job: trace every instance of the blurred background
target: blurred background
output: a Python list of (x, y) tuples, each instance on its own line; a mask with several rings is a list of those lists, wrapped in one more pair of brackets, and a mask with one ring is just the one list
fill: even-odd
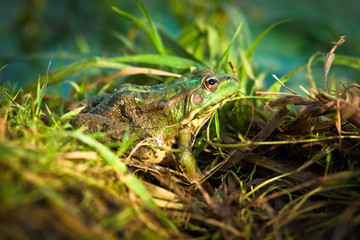
[[(205, 26), (210, 26), (222, 40), (218, 47), (220, 52), (224, 51), (240, 22), (244, 23), (239, 37), (235, 45), (245, 49), (270, 25), (281, 20), (290, 19), (290, 22), (283, 23), (268, 33), (255, 50), (252, 62), (258, 72), (264, 72), (266, 80), (271, 84), (273, 72), (279, 77), (307, 63), (308, 59), (316, 52), (328, 52), (332, 46), (331, 41), (337, 41), (339, 36), (346, 35), (346, 43), (335, 52), (339, 54), (360, 57), (360, 24), (359, 3), (355, 0), (333, 0), (301, 1), (231, 0), (217, 1), (199, 0), (195, 1), (185, 0), (153, 0), (144, 2), (162, 36), (168, 36), (179, 42), (187, 51), (200, 59), (206, 57), (209, 51), (203, 48), (206, 53), (196, 50), (195, 45), (207, 44), (200, 41), (195, 43), (186, 39), (193, 33), (201, 34)], [(108, 0), (104, 1), (88, 0), (88, 1), (72, 0), (3, 0), (0, 9), (0, 67), (9, 64), (2, 72), (4, 81), (15, 83), (20, 87), (37, 80), (39, 76), (45, 75), (50, 61), (52, 69), (93, 56), (121, 56), (125, 54), (144, 53), (157, 53), (155, 49), (142, 31), (135, 27), (133, 23), (113, 11), (111, 5), (143, 19), (142, 14), (135, 1)], [(330, 72), (337, 76), (337, 81), (359, 81), (359, 72), (348, 67), (335, 66)], [(288, 82), (288, 86), (297, 88), (299, 81), (307, 81), (304, 72), (296, 75)], [(319, 64), (315, 67), (315, 78), (321, 82), (323, 65)], [(239, 58), (234, 50), (231, 59)]]

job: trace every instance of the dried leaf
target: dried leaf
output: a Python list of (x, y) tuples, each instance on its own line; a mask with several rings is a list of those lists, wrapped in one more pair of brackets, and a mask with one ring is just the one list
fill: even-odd
[(345, 36), (341, 36), (337, 42), (333, 44), (335, 44), (335, 45), (330, 51), (327, 55), (327, 58), (324, 65), (324, 76), (325, 86), (328, 94), (329, 93), (330, 93), (328, 85), (327, 76), (330, 69), (332, 63), (335, 57), (334, 51), (342, 44), (345, 42)]

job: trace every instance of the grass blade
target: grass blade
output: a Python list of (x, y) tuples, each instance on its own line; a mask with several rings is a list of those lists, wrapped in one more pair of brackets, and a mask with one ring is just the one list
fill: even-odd
[(157, 30), (154, 24), (150, 15), (142, 1), (138, 0), (136, 1), (139, 7), (146, 19), (149, 25), (152, 32), (153, 43), (157, 49), (160, 54), (162, 55), (166, 54), (166, 52), (164, 46)]
[[(347, 56), (343, 55), (338, 55), (337, 53), (336, 57), (333, 62), (333, 65), (341, 65), (350, 67), (355, 69), (359, 71), (360, 71), (360, 58), (358, 57)], [(325, 56), (320, 58), (323, 59), (321, 60), (325, 61)]]
[[(99, 57), (93, 57), (84, 61), (76, 62), (64, 67), (59, 68), (53, 71), (48, 77), (48, 84), (49, 86), (57, 83), (68, 77), (72, 76), (89, 69), (96, 68), (100, 68), (121, 69), (130, 66), (125, 64), (119, 63), (106, 59)], [(34, 90), (37, 85), (37, 81), (24, 87), (24, 90), (27, 92)], [(48, 76), (40, 77), (40, 83), (43, 84)]]
[(7, 64), (5, 65), (0, 68), (0, 72), (3, 72), (1, 71), (9, 65)]
[(116, 31), (112, 31), (111, 34), (113, 36), (123, 43), (124, 44), (126, 48), (127, 48), (134, 52), (139, 52), (139, 51), (133, 42), (129, 41), (128, 38), (121, 33)]
[[(260, 42), (266, 35), (267, 33), (275, 27), (285, 22), (290, 21), (288, 20), (284, 20), (273, 24), (263, 31), (255, 40), (251, 45), (247, 51), (246, 53), (241, 52), (241, 58), (243, 65), (241, 77), (241, 90), (248, 93), (247, 89), (249, 88), (249, 83), (246, 79), (250, 78), (252, 80), (256, 80), (256, 75), (255, 77), (254, 72), (250, 63), (250, 61), (254, 52), (256, 48)], [(256, 81), (259, 83), (260, 85), (260, 81)]]
[(145, 34), (146, 34), (157, 49), (160, 54), (165, 54), (165, 50), (163, 47), (162, 42), (159, 46), (159, 40), (155, 35), (141, 20), (134, 16), (119, 9), (115, 7), (112, 7), (113, 10), (119, 14), (123, 16), (131, 21), (145, 32)]
[(220, 72), (220, 70), (223, 64), (229, 53), (231, 47), (239, 33), (242, 27), (243, 23), (244, 22), (241, 22), (238, 27), (233, 37), (224, 53), (221, 58), (216, 67), (216, 72)]
[(200, 63), (195, 61), (180, 57), (168, 55), (148, 54), (138, 54), (140, 55), (125, 56), (112, 58), (111, 60), (117, 62), (124, 62), (139, 63), (150, 64), (159, 66), (163, 66), (175, 68), (180, 69), (184, 69), (192, 67), (195, 67), (200, 65)]
[(79, 140), (88, 145), (96, 149), (105, 160), (115, 169), (122, 175), (123, 175), (123, 179), (128, 188), (138, 195), (139, 198), (142, 199), (147, 206), (156, 206), (156, 205), (151, 195), (147, 190), (140, 180), (133, 175), (126, 174), (127, 168), (125, 164), (121, 162), (117, 156), (108, 148), (89, 136), (79, 131), (68, 131), (67, 133), (69, 136)]
[(209, 25), (208, 27), (207, 25), (207, 39), (209, 47), (210, 61), (214, 60), (220, 53), (219, 50), (221, 49), (217, 46), (220, 46), (220, 40), (219, 33), (216, 28), (213, 27)]
[(290, 21), (291, 20), (283, 20), (273, 24), (270, 26), (259, 35), (252, 44), (248, 50), (246, 56), (247, 59), (250, 59), (252, 56), (255, 49), (263, 38), (264, 38), (267, 33), (275, 27), (283, 23)]
[(153, 41), (153, 36), (151, 32), (148, 28), (141, 20), (134, 16), (130, 14), (115, 7), (112, 7), (113, 10), (119, 14), (123, 16), (134, 23), (136, 25), (144, 31), (149, 38)]
[[(80, 73), (81, 72), (94, 68), (122, 69), (126, 67), (130, 67), (132, 66), (124, 63), (125, 62), (149, 64), (158, 66), (175, 68), (183, 70), (191, 67), (195, 67), (201, 65), (201, 63), (191, 60), (185, 58), (167, 55), (149, 54), (139, 54), (141, 55), (124, 56), (120, 57), (116, 57), (107, 59), (99, 57), (95, 57), (88, 59), (84, 61), (77, 62), (64, 67), (59, 68), (52, 72), (48, 77), (48, 85), (56, 84), (66, 78)], [(37, 84), (36, 82), (28, 85), (23, 88), (26, 92), (36, 89)], [(47, 77), (40, 77), (40, 83), (43, 85)]]
[(169, 34), (165, 31), (161, 29), (159, 29), (159, 33), (161, 37), (166, 44), (167, 48), (172, 52), (173, 52), (175, 56), (186, 58), (186, 59), (191, 60), (204, 64), (201, 60), (197, 59), (194, 55), (190, 53), (180, 44), (179, 43), (178, 39), (175, 39)]
[(79, 131), (68, 131), (70, 132), (65, 132), (71, 137), (77, 139), (86, 144), (96, 149), (100, 154), (111, 166), (122, 174), (125, 174), (127, 169), (126, 165), (120, 161), (119, 160), (117, 156), (106, 147), (94, 139), (87, 135)]

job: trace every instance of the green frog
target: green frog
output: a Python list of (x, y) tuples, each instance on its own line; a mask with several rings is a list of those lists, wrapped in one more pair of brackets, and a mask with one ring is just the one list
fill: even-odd
[[(225, 73), (215, 73), (209, 68), (205, 66), (200, 66), (190, 73), (170, 81), (152, 86), (142, 86), (130, 84), (123, 84), (111, 94), (98, 95), (71, 105), (68, 109), (79, 111), (79, 115), (70, 123), (75, 127), (85, 126), (89, 132), (105, 132), (110, 141), (121, 142), (127, 130), (131, 134), (139, 131), (138, 143), (144, 144), (137, 147), (133, 156), (141, 161), (152, 164), (164, 163), (177, 159), (181, 170), (191, 183), (201, 180), (203, 176), (191, 152), (195, 137), (201, 128), (209, 119), (214, 111), (223, 105), (238, 93), (240, 86), (240, 81), (233, 76)], [(179, 149), (176, 154), (169, 149)]]

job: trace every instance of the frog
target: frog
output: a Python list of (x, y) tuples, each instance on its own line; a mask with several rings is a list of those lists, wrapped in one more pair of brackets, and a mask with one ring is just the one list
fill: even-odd
[[(233, 75), (226, 73), (214, 73), (208, 66), (199, 66), (189, 74), (183, 75), (170, 81), (150, 86), (144, 86), (127, 83), (122, 85), (112, 93), (94, 96), (79, 102), (73, 103), (67, 110), (80, 113), (71, 121), (71, 125), (76, 128), (83, 127), (89, 132), (104, 132), (108, 142), (121, 142), (125, 136), (129, 136), (138, 132), (137, 143), (142, 143), (141, 147), (135, 145), (130, 150), (136, 148), (132, 156), (142, 162), (150, 164), (162, 164), (175, 160), (178, 167), (190, 183), (198, 182), (205, 178), (192, 154), (192, 149), (196, 136), (215, 111), (238, 94), (240, 87), (240, 81)], [(173, 149), (177, 150), (174, 155)]]

